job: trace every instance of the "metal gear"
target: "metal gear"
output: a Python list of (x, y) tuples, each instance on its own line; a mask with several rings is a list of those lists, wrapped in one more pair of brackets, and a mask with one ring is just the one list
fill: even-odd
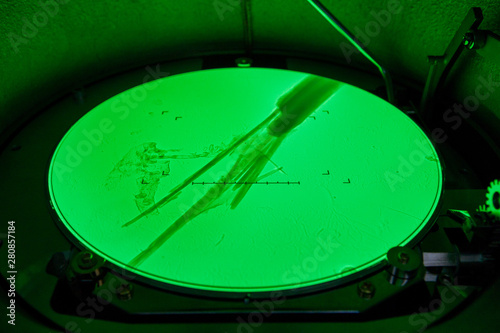
[(486, 203), (487, 207), (487, 211), (497, 218), (500, 218), (500, 181), (496, 180), (492, 182), (488, 188), (488, 191), (486, 195), (487, 202)]

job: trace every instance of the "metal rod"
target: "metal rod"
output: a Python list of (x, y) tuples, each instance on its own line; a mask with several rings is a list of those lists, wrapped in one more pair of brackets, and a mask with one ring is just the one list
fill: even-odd
[(247, 56), (250, 56), (252, 52), (253, 46), (253, 31), (252, 22), (253, 24), (251, 5), (251, 0), (244, 0), (243, 2), (242, 0), (243, 24), (245, 45)]
[(381, 74), (385, 82), (386, 87), (387, 91), (387, 96), (388, 100), (391, 104), (395, 104), (394, 90), (393, 85), (392, 79), (389, 73), (383, 66), (378, 63), (361, 42), (359, 42), (355, 36), (351, 34), (333, 14), (318, 0), (307, 0), (323, 17), (359, 51), (364, 56), (373, 64), (375, 65)]

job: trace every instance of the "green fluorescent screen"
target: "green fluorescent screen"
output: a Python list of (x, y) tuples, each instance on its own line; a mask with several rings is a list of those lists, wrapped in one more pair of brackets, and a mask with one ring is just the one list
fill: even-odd
[[(207, 290), (249, 292), (291, 289), (334, 280), (379, 263), (391, 247), (407, 244), (424, 228), (436, 207), (442, 186), (441, 168), (437, 154), (424, 133), (401, 111), (375, 96), (352, 86), (328, 79), (328, 98), (311, 101), (312, 108), (294, 128), (282, 135), (270, 135), (269, 124), (286, 111), (276, 108), (287, 102), (286, 108), (293, 108), (294, 98), (283, 97), (309, 76), (303, 73), (282, 70), (253, 68), (233, 68), (201, 71), (168, 77), (135, 87), (102, 103), (79, 120), (62, 139), (53, 156), (49, 172), (49, 186), (52, 203), (65, 228), (85, 247), (117, 265), (155, 280), (181, 286)], [(308, 99), (297, 93), (295, 99), (306, 105)], [(204, 167), (206, 171), (194, 177)]]

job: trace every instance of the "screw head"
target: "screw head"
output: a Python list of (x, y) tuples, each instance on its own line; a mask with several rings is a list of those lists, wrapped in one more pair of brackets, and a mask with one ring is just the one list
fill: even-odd
[(410, 258), (409, 254), (404, 252), (400, 252), (398, 255), (398, 261), (403, 264), (405, 265), (409, 262)]
[(92, 258), (93, 258), (93, 254), (88, 252), (87, 252), (82, 255), (82, 262), (86, 262), (87, 263), (91, 262)]
[(84, 251), (86, 252), (82, 252), (79, 258), (78, 262), (78, 266), (82, 269), (86, 269), (91, 268), (94, 264), (94, 255), (90, 252)]
[(366, 299), (372, 299), (375, 293), (375, 287), (372, 283), (368, 281), (365, 281), (358, 284), (358, 293), (359, 297)]
[(251, 295), (252, 294), (248, 293), (243, 300), (244, 304), (250, 304), (251, 300)]
[(132, 296), (132, 286), (129, 284), (122, 284), (121, 286), (117, 288), (116, 293), (117, 296), (119, 300), (124, 301), (126, 301), (131, 300)]

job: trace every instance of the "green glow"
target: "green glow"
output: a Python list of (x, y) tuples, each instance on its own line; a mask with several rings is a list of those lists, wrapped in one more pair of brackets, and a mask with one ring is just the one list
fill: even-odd
[[(425, 226), (436, 206), (442, 184), (441, 169), (436, 152), (421, 130), (401, 112), (386, 102), (357, 88), (345, 84), (324, 104), (292, 130), (281, 137), (272, 137), (265, 131), (257, 131), (245, 137), (274, 112), (282, 96), (306, 78), (306, 74), (282, 70), (251, 68), (202, 71), (174, 76), (141, 85), (114, 97), (98, 106), (78, 121), (61, 141), (53, 157), (49, 172), (49, 187), (52, 202), (64, 225), (84, 246), (115, 264), (156, 280), (182, 286), (208, 290), (249, 292), (296, 288), (337, 279), (380, 262), (390, 247), (407, 244)], [(143, 260), (132, 260), (152, 245), (156, 239), (214, 189), (222, 190), (216, 200), (198, 208), (181, 227), (174, 231)], [(240, 156), (251, 156), (248, 169), (230, 172)], [(219, 184), (229, 174), (234, 174), (233, 180), (256, 181), (260, 184)], [(216, 163), (198, 176), (191, 178), (217, 157)], [(152, 205), (176, 192), (158, 207)], [(265, 149), (266, 155), (254, 153)]]

